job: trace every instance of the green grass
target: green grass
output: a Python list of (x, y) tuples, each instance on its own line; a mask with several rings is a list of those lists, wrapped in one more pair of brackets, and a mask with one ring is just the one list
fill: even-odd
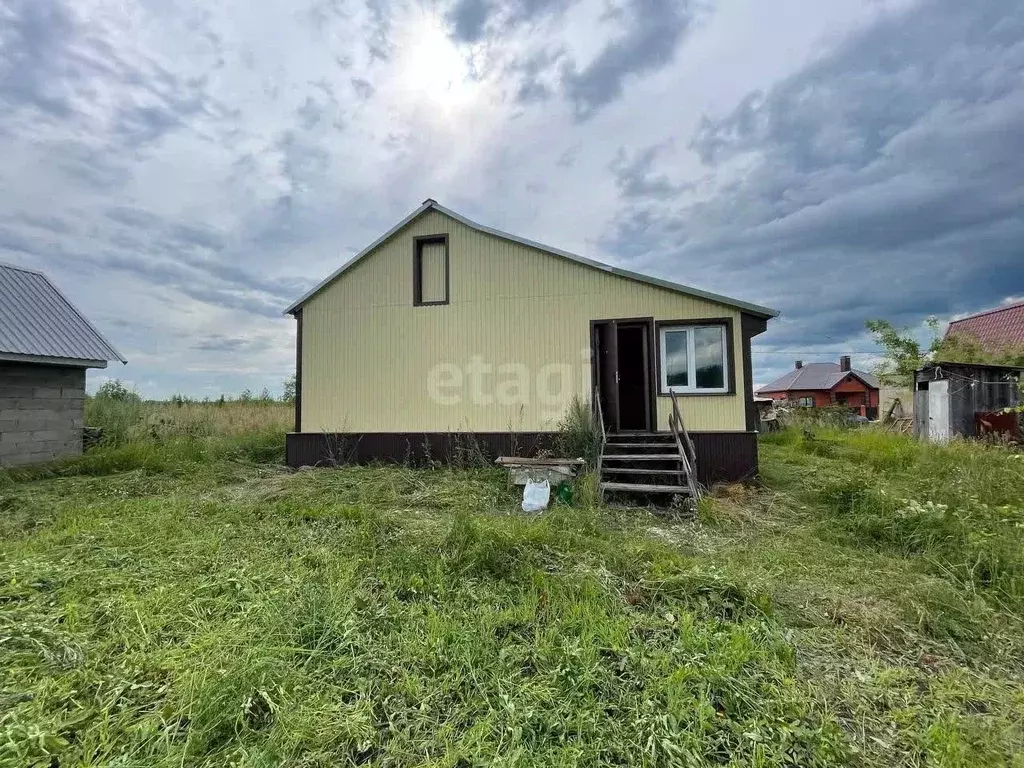
[[(314, 766), (639, 765), (643, 766), (1024, 765), (1024, 646), (1012, 511), (1021, 509), (1018, 460), (1002, 449), (958, 446), (937, 450), (867, 433), (780, 434), (761, 447), (768, 490), (725, 489), (702, 503), (693, 522), (594, 505), (592, 493), (577, 493), (577, 504), (530, 517), (518, 511), (518, 495), (497, 471), (380, 467), (292, 472), (282, 469), (269, 433), (250, 437), (166, 440), (99, 449), (74, 462), (0, 477), (0, 765), (237, 766)], [(952, 543), (944, 512), (899, 513), (910, 500), (958, 509), (976, 538)], [(907, 515), (916, 515), (917, 539), (905, 540)], [(982, 557), (992, 578), (966, 566)]]

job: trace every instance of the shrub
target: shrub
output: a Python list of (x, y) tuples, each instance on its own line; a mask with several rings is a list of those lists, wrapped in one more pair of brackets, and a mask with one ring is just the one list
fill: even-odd
[(128, 388), (120, 379), (105, 381), (99, 388), (95, 396), (98, 399), (119, 402), (141, 402), (141, 398), (135, 391)]
[[(114, 396), (110, 396), (98, 393), (95, 397), (88, 398), (85, 405), (85, 421), (87, 426), (103, 429), (103, 443), (107, 445), (122, 445), (130, 440), (132, 431), (143, 419), (144, 406), (138, 396), (131, 393), (135, 397), (121, 397), (119, 393)], [(104, 387), (114, 382), (107, 382)]]
[(578, 396), (574, 396), (565, 415), (558, 425), (557, 448), (564, 457), (585, 459), (590, 467), (596, 466), (601, 441), (600, 429), (588, 403)]

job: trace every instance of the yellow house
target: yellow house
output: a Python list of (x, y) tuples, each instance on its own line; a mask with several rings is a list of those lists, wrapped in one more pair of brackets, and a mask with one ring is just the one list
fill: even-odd
[(778, 313), (772, 309), (616, 268), (478, 224), (429, 200), (285, 310), (297, 319), (297, 394), (295, 431), (287, 437), (287, 461), (292, 467), (332, 460), (445, 460), (458, 440), (470, 441), (493, 454), (550, 446), (569, 405), (577, 397), (589, 402), (599, 396), (607, 430), (642, 434), (668, 430), (674, 390), (697, 451), (702, 482), (737, 479), (756, 471), (757, 460), (750, 343)]

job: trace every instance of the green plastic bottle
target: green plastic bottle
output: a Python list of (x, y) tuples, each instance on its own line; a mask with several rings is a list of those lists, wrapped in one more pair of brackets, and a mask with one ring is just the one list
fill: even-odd
[(573, 501), (573, 492), (570, 484), (563, 482), (556, 488), (556, 498), (558, 502), (567, 505), (571, 505)]

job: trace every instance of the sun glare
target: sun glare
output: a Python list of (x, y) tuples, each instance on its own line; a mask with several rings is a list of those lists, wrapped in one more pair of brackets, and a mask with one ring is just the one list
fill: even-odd
[(475, 89), (464, 55), (451, 41), (441, 21), (432, 15), (418, 14), (401, 26), (396, 61), (402, 90), (414, 98), (424, 98), (442, 109), (449, 110), (463, 105), (471, 98)]

